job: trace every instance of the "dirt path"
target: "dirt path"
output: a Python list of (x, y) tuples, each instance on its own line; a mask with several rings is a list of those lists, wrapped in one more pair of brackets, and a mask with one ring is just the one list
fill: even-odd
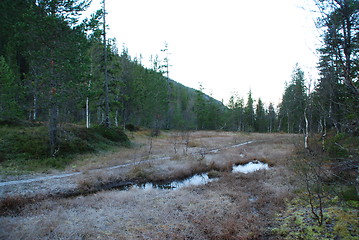
[[(29, 196), (45, 194), (54, 194), (107, 181), (113, 179), (127, 179), (131, 176), (144, 176), (149, 179), (175, 178), (211, 167), (217, 175), (218, 179), (205, 185), (184, 187), (175, 191), (168, 190), (132, 188), (126, 191), (102, 191), (87, 195), (81, 195), (69, 198), (60, 197), (31, 201), (20, 209), (16, 208), (23, 201), (21, 197), (7, 200), (6, 204), (15, 207), (15, 212), (0, 216), (0, 239), (151, 239), (280, 239), (271, 232), (273, 216), (282, 209), (291, 191), (290, 171), (285, 167), (301, 137), (284, 134), (243, 134), (215, 132), (194, 132), (191, 137), (187, 156), (182, 155), (182, 150), (179, 146), (175, 155), (174, 144), (169, 141), (170, 135), (156, 139), (153, 143), (151, 158), (145, 159), (148, 148), (124, 150), (123, 152), (110, 154), (99, 159), (89, 159), (81, 169), (69, 176), (56, 174), (50, 179), (42, 178), (52, 176), (42, 176), (18, 180), (17, 184), (11, 184), (0, 186), (1, 195), (15, 196), (16, 195)], [(236, 162), (249, 162), (255, 159), (271, 164), (270, 170), (261, 170), (250, 174), (240, 173), (231, 173), (228, 169)], [(139, 163), (141, 159), (148, 161)]]
[[(158, 161), (164, 161), (169, 160), (174, 156), (165, 156), (159, 157), (153, 156), (149, 159), (143, 159), (139, 161), (129, 160), (125, 160), (131, 162), (109, 167), (89, 170), (51, 175), (37, 176), (38, 177), (25, 176), (25, 179), (11, 180), (7, 182), (4, 178), (0, 184), (0, 196), (4, 197), (17, 195), (20, 196), (30, 196), (60, 193), (61, 191), (65, 192), (74, 191), (77, 187), (79, 181), (79, 177), (82, 178), (86, 175), (91, 175), (101, 172), (101, 173), (106, 172), (109, 174), (120, 174), (128, 171), (128, 169), (121, 172), (117, 170), (132, 167), (139, 164), (150, 163)], [(224, 147), (206, 150), (204, 153), (200, 152), (191, 152), (192, 156), (203, 154), (215, 154), (221, 151), (233, 148), (236, 148), (257, 142), (259, 142), (254, 140)]]

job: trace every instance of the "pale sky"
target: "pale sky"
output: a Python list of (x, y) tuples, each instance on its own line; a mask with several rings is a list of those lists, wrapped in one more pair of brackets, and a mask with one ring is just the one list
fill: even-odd
[[(312, 0), (106, 0), (108, 31), (108, 36), (117, 40), (120, 53), (123, 44), (128, 48), (130, 55), (134, 57), (142, 55), (144, 65), (149, 67), (149, 60), (151, 55), (159, 55), (160, 59), (165, 57), (160, 50), (164, 48), (164, 43), (168, 42), (170, 68), (169, 72), (170, 78), (187, 86), (198, 89), (200, 81), (202, 83), (206, 93), (219, 100), (223, 99), (225, 104), (235, 90), (246, 100), (250, 88), (255, 99), (259, 97), (266, 103), (272, 102), (276, 105), (280, 102), (286, 81), (290, 81), (293, 68), (297, 62), (306, 73), (308, 79), (310, 74), (314, 80), (318, 76), (315, 68), (318, 60), (316, 50), (319, 46), (318, 32), (315, 27), (312, 14), (307, 10), (313, 6)], [(89, 12), (101, 8), (101, 0), (94, 0)]]

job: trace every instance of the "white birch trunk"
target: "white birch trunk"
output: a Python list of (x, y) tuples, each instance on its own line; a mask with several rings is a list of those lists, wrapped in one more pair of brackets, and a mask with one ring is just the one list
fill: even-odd
[(118, 127), (118, 109), (116, 109), (115, 118), (115, 126)]
[(86, 101), (86, 128), (90, 128), (90, 121), (89, 106), (89, 99), (87, 96)]
[(36, 95), (34, 95), (33, 102), (34, 105), (33, 116), (32, 116), (34, 121), (36, 121), (37, 115), (37, 99)]
[(309, 149), (308, 143), (309, 137), (309, 125), (307, 115), (307, 110), (306, 108), (304, 112), (305, 124), (305, 132), (304, 143), (305, 149)]

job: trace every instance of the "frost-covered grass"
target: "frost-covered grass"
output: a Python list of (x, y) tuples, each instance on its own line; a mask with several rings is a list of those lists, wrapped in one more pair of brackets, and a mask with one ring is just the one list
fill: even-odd
[[(284, 209), (287, 200), (292, 199), (292, 186), (289, 179), (291, 174), (285, 164), (292, 154), (296, 144), (300, 140), (300, 136), (277, 134), (245, 134), (221, 132), (191, 132), (189, 142), (197, 143), (187, 147), (187, 152), (182, 151), (185, 145), (179, 144), (176, 154), (171, 141), (171, 132), (164, 132), (160, 137), (151, 139), (144, 133), (134, 133), (131, 137), (135, 147), (117, 152), (109, 152), (102, 155), (88, 155), (74, 164), (85, 173), (78, 181), (78, 187), (90, 189), (94, 186), (113, 181), (134, 179), (151, 180), (177, 179), (198, 172), (211, 170), (219, 179), (206, 185), (186, 187), (176, 191), (152, 189), (144, 190), (134, 188), (127, 191), (102, 191), (95, 194), (70, 198), (49, 199), (27, 204), (13, 215), (0, 217), (0, 239), (278, 239), (272, 230), (274, 214)], [(270, 164), (271, 170), (259, 171), (249, 174), (229, 172), (233, 163), (245, 163), (254, 159), (264, 161)], [(135, 165), (111, 174), (105, 170), (92, 172), (89, 170), (99, 167), (105, 167), (146, 159), (168, 157), (164, 159)], [(258, 142), (233, 148), (229, 146), (257, 139)], [(148, 144), (150, 139), (153, 145), (150, 154)], [(220, 149), (211, 153), (207, 152), (214, 149)]]
[[(176, 191), (151, 189), (147, 190), (132, 189), (128, 191), (106, 191), (87, 196), (81, 196), (70, 199), (48, 200), (27, 206), (19, 216), (0, 217), (1, 229), (0, 238), (7, 239), (258, 239), (264, 236), (270, 237), (268, 230), (271, 215), (282, 208), (283, 202), (288, 196), (288, 186), (277, 185), (283, 180), (276, 179), (284, 177), (274, 170), (273, 173), (261, 171), (250, 174), (226, 174), (219, 180), (204, 186), (184, 188)], [(274, 183), (275, 187), (267, 183)]]
[[(284, 135), (278, 135), (259, 134), (253, 135), (225, 132), (213, 132), (206, 131), (202, 132), (194, 132), (190, 133), (190, 141), (196, 141), (201, 144), (196, 145), (196, 147), (188, 147), (186, 152), (181, 151), (184, 147), (179, 144), (177, 153), (174, 152), (172, 144), (170, 140), (172, 132), (166, 132), (162, 133), (161, 137), (152, 139), (152, 154), (147, 153), (148, 148), (146, 135), (140, 134), (134, 136), (132, 141), (141, 147), (127, 149), (97, 157), (91, 157), (86, 160), (80, 160), (77, 168), (85, 171), (89, 168), (96, 168), (134, 162), (144, 161), (143, 163), (132, 166), (131, 169), (118, 176), (110, 175), (105, 171), (97, 172), (93, 174), (86, 174), (79, 182), (81, 187), (89, 188), (92, 185), (96, 186), (113, 181), (138, 181), (143, 182), (150, 181), (154, 182), (181, 179), (191, 176), (197, 173), (208, 172), (212, 170), (223, 172), (231, 172), (233, 164), (244, 164), (254, 160), (258, 160), (267, 163), (271, 166), (277, 165), (281, 165), (285, 158), (293, 152), (295, 146), (290, 142), (299, 136)], [(239, 143), (244, 143), (257, 139), (265, 142), (253, 143), (239, 147), (230, 147)], [(219, 149), (218, 152), (210, 153), (211, 149)], [(153, 161), (147, 162), (145, 161), (153, 159)], [(237, 137), (236, 141), (232, 140)], [(283, 143), (283, 138), (286, 139)]]

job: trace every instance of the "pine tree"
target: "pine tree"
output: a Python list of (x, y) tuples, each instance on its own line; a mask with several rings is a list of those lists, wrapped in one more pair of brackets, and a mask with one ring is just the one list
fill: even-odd
[(257, 102), (255, 116), (255, 131), (260, 132), (265, 132), (267, 127), (265, 112), (264, 106), (262, 100), (259, 98)]
[(48, 111), (50, 153), (54, 157), (59, 150), (58, 133), (58, 125), (61, 115), (61, 109), (65, 114), (67, 108), (71, 105), (69, 99), (73, 100), (75, 107), (79, 101), (77, 97), (82, 90), (81, 85), (85, 65), (82, 53), (84, 49), (81, 47), (86, 47), (86, 38), (81, 28), (77, 28), (75, 25), (79, 12), (83, 10), (87, 6), (89, 1), (57, 1), (43, 0), (37, 2), (37, 6), (29, 9), (26, 16), (26, 23), (21, 25), (21, 31), (24, 37), (22, 39), (26, 44), (26, 55), (30, 69), (29, 78), (35, 84), (27, 83), (33, 87), (34, 99), (37, 103), (42, 99), (42, 107)]
[(247, 102), (245, 107), (244, 110), (245, 119), (244, 130), (248, 132), (254, 131), (255, 118), (254, 107), (254, 101), (252, 97), (252, 94), (251, 89), (248, 94)]
[(272, 103), (270, 103), (268, 109), (266, 119), (267, 117), (268, 128), (268, 132), (270, 132), (270, 133), (274, 131), (275, 131), (276, 117), (276, 113), (274, 107)]
[(318, 26), (323, 28), (323, 46), (319, 49), (320, 57), (319, 68), (320, 74), (320, 78), (315, 90), (313, 101), (313, 106), (317, 115), (318, 128), (322, 129), (326, 126), (334, 126), (337, 132), (345, 130), (356, 131), (351, 127), (356, 125), (359, 117), (359, 84), (358, 80), (359, 74), (359, 26), (359, 2), (356, 0), (341, 0), (331, 1), (325, 0), (323, 1), (315, 1), (322, 14)]
[(15, 76), (10, 68), (6, 62), (4, 57), (0, 55), (0, 121), (9, 121), (18, 119), (23, 117), (23, 110), (20, 106), (22, 95), (23, 90), (18, 84)]
[(359, 88), (357, 85), (358, 70), (359, 34), (358, 22), (359, 20), (359, 1), (355, 0), (341, 0), (329, 1), (330, 0), (319, 1), (315, 0), (316, 3), (322, 14), (321, 25), (326, 27), (325, 36), (325, 44), (328, 49), (331, 49), (331, 53), (335, 58), (337, 68), (341, 70), (340, 73), (342, 80), (350, 94), (357, 99), (359, 99)]
[(229, 118), (230, 123), (230, 127), (229, 128), (236, 131), (243, 131), (244, 129), (244, 100), (237, 94), (239, 93), (234, 93), (230, 98), (228, 106), (229, 110), (229, 116), (226, 118)]
[(304, 127), (304, 112), (306, 104), (306, 98), (307, 100), (306, 91), (304, 73), (297, 64), (293, 71), (291, 82), (287, 85), (284, 93), (280, 107), (279, 117), (281, 122), (280, 126), (282, 126), (282, 130), (286, 129), (287, 133), (298, 133), (303, 131)]

